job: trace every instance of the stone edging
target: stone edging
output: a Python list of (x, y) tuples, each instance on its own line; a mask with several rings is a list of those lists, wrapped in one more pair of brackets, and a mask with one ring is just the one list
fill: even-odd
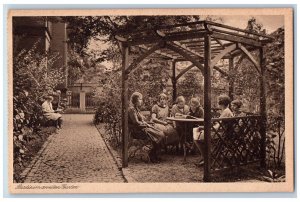
[(21, 178), (25, 180), (26, 180), (26, 179), (28, 175), (32, 170), (33, 168), (37, 163), (43, 152), (44, 152), (48, 145), (52, 140), (54, 134), (51, 134), (44, 143), (43, 145), (39, 151), (35, 156), (30, 163), (24, 170), (20, 175)]
[(133, 177), (132, 179), (128, 173), (127, 169), (122, 168), (122, 162), (121, 158), (118, 154), (116, 150), (113, 149), (110, 145), (105, 139), (102, 133), (99, 128), (95, 125), (94, 125), (99, 133), (99, 134), (102, 138), (112, 157), (121, 173), (123, 178), (124, 178), (125, 183), (132, 182), (134, 182)]

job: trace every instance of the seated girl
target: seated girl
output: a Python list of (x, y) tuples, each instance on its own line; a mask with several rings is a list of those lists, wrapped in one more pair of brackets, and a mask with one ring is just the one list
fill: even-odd
[[(181, 118), (186, 118), (186, 117), (189, 113), (189, 107), (185, 104), (186, 102), (184, 97), (182, 96), (178, 96), (176, 100), (176, 104), (174, 104), (171, 110), (170, 116), (171, 115), (173, 117)], [(183, 143), (184, 126), (181, 124), (177, 122), (178, 123), (173, 123), (174, 127), (175, 127), (179, 137), (181, 143)]]
[(172, 124), (165, 119), (169, 116), (169, 108), (167, 104), (167, 96), (163, 93), (159, 95), (158, 99), (158, 103), (153, 106), (151, 112), (151, 121), (155, 123), (154, 127), (164, 132), (165, 136), (165, 143), (166, 145), (173, 144), (177, 142), (178, 144), (179, 138), (177, 132), (174, 128)]
[[(226, 95), (220, 95), (218, 98), (218, 103), (220, 107), (222, 110), (220, 117), (221, 118), (228, 118), (233, 117), (233, 114), (229, 108), (230, 102), (230, 98)], [(195, 140), (194, 142), (196, 146), (199, 150), (201, 154), (202, 158), (200, 161), (199, 166), (204, 164), (203, 159), (205, 152), (204, 132), (205, 131), (202, 131), (201, 137), (199, 140)], [(215, 130), (218, 130), (220, 128), (220, 124), (218, 123), (213, 126)], [(224, 125), (223, 126), (224, 128)]]
[(62, 125), (62, 115), (58, 113), (57, 114), (55, 110), (53, 110), (52, 105), (53, 97), (51, 96), (46, 96), (45, 99), (46, 99), (45, 101), (42, 105), (42, 110), (44, 114), (44, 115), (47, 119), (55, 121), (57, 129), (61, 129)]
[(199, 99), (196, 98), (192, 98), (190, 104), (190, 109), (188, 115), (192, 117), (198, 118), (202, 118), (204, 117), (204, 113), (203, 109), (200, 105), (200, 103)]
[[(200, 105), (200, 102), (198, 98), (191, 98), (190, 105), (189, 113), (188, 114), (187, 118), (202, 118), (204, 117), (204, 113), (203, 109)], [(188, 134), (187, 139), (186, 139), (188, 143), (194, 142), (193, 141), (192, 134), (193, 133), (192, 129), (199, 126), (199, 124), (195, 123), (190, 123), (187, 128), (188, 128)], [(192, 145), (187, 145), (191, 147), (189, 148), (192, 149)]]
[(142, 94), (138, 92), (134, 92), (131, 97), (130, 100), (130, 106), (128, 110), (128, 120), (129, 128), (133, 137), (133, 138), (140, 139), (144, 139), (144, 140), (148, 139), (152, 142), (152, 147), (149, 154), (150, 160), (150, 161), (154, 163), (159, 161), (159, 159), (157, 155), (158, 150), (162, 141), (164, 137), (164, 132), (150, 125), (146, 122), (144, 117), (140, 112), (140, 108), (142, 104)]
[(182, 96), (178, 96), (176, 100), (176, 104), (174, 104), (171, 110), (171, 116), (176, 117), (178, 117), (188, 115), (189, 111), (189, 107), (185, 104), (186, 102), (184, 97)]

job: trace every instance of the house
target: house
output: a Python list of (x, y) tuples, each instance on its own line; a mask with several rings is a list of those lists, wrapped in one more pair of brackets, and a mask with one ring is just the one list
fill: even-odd
[(57, 87), (58, 89), (62, 90), (67, 88), (68, 81), (67, 52), (68, 47), (67, 42), (67, 34), (66, 23), (61, 21), (59, 17), (44, 17), (40, 16), (34, 17), (26, 17), (22, 16), (20, 17), (13, 17), (13, 53), (14, 55), (18, 54), (21, 50), (30, 50), (35, 44), (37, 47), (37, 51), (42, 54), (50, 52), (48, 53), (58, 54), (58, 58), (55, 62), (53, 66), (56, 67), (63, 67), (64, 71), (63, 73), (65, 78), (64, 83)]

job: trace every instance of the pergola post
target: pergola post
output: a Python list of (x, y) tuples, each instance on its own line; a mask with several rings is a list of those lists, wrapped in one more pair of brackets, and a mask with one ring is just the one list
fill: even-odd
[(176, 61), (174, 60), (173, 59), (171, 63), (172, 73), (172, 84), (173, 92), (172, 97), (173, 103), (175, 102), (177, 95), (177, 87), (176, 72)]
[(211, 37), (208, 33), (206, 36), (205, 34), (204, 55), (204, 140), (205, 144), (204, 165), (204, 181), (210, 181), (210, 167), (211, 145)]
[(260, 130), (262, 139), (261, 142), (261, 163), (260, 161), (261, 167), (265, 168), (266, 166), (266, 132), (267, 120), (266, 101), (266, 82), (265, 71), (264, 58), (263, 53), (264, 55), (263, 48), (262, 46), (259, 50), (260, 64), (260, 69), (261, 73), (260, 78), (260, 113), (262, 117), (261, 132)]
[(124, 168), (128, 166), (128, 136), (129, 138), (128, 131), (128, 74), (126, 74), (126, 70), (128, 66), (128, 48), (127, 44), (122, 43), (122, 50), (123, 48), (122, 55), (122, 167)]
[(232, 57), (230, 58), (229, 59), (229, 74), (228, 72), (229, 78), (228, 76), (229, 80), (229, 96), (232, 101), (234, 98), (233, 93), (234, 95), (234, 80), (232, 72), (234, 67), (234, 58)]

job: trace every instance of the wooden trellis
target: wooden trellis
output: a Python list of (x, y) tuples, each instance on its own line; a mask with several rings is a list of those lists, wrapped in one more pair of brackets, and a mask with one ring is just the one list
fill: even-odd
[[(211, 128), (212, 133), (211, 148), (211, 171), (220, 170), (226, 168), (230, 168), (256, 162), (261, 160), (261, 148), (260, 143), (262, 142), (261, 127), (261, 116), (244, 116), (246, 117), (222, 118), (213, 118)], [(216, 128), (214, 126), (217, 122), (220, 127)]]
[[(204, 181), (210, 181), (211, 172), (214, 167), (212, 160), (214, 145), (212, 148), (211, 131), (211, 126), (213, 122), (211, 112), (211, 82), (212, 68), (229, 78), (229, 96), (232, 98), (234, 78), (230, 77), (229, 71), (234, 70), (234, 59), (238, 56), (243, 55), (236, 64), (238, 65), (245, 58), (251, 61), (258, 74), (260, 81), (260, 125), (259, 129), (260, 139), (260, 156), (261, 166), (265, 166), (265, 159), (266, 153), (265, 149), (266, 127), (265, 67), (263, 64), (263, 46), (272, 41), (271, 37), (258, 33), (248, 31), (218, 23), (207, 21), (198, 21), (184, 24), (167, 25), (131, 31), (120, 31), (115, 37), (121, 45), (122, 49), (122, 119), (123, 147), (122, 151), (123, 167), (128, 167), (128, 75), (137, 68), (140, 63), (146, 58), (153, 57), (159, 57), (163, 59), (171, 61), (173, 92), (173, 99), (175, 99), (177, 91), (176, 86), (178, 79), (191, 69), (195, 67), (199, 69), (204, 77), (204, 132), (206, 148), (206, 154), (204, 157)], [(193, 63), (180, 72), (176, 73), (176, 63), (181, 61), (189, 61)], [(229, 59), (229, 68), (227, 72), (219, 68), (217, 64), (220, 59)], [(129, 57), (129, 48), (138, 48), (142, 54), (136, 58)], [(259, 49), (259, 60), (255, 59), (251, 52)]]

